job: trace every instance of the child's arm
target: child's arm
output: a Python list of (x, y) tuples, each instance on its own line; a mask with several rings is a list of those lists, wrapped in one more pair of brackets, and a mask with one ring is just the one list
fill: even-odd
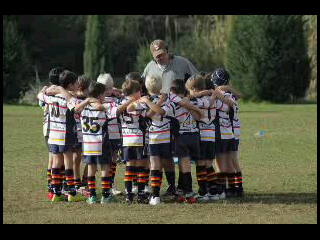
[(222, 102), (228, 105), (228, 107), (233, 107), (235, 103), (234, 101), (228, 98), (226, 98), (226, 96), (222, 94), (222, 92), (218, 90), (214, 90), (214, 94), (218, 100), (219, 99)]
[[(200, 119), (204, 118), (203, 117), (203, 115), (202, 110), (192, 104), (188, 101), (187, 101), (184, 99), (182, 99), (178, 104), (182, 107), (186, 108), (187, 109), (192, 113), (193, 110), (195, 114), (196, 113), (199, 114), (200, 117), (201, 115)], [(195, 116), (194, 116), (195, 118), (197, 117)]]
[(212, 94), (212, 91), (210, 90), (202, 90), (204, 91), (197, 92), (193, 92), (192, 96), (194, 97), (207, 96)]
[(147, 96), (143, 97), (142, 97), (137, 101), (141, 103), (146, 103), (150, 109), (151, 110), (155, 113), (160, 115), (164, 115), (165, 113), (165, 112), (161, 107), (154, 103), (150, 101), (148, 97)]
[(195, 119), (197, 121), (201, 120), (203, 117), (202, 111), (201, 113), (197, 112), (199, 111), (189, 110), (191, 114)]
[(225, 86), (218, 86), (217, 89), (221, 91), (229, 91), (233, 94), (231, 95), (234, 95), (236, 99), (238, 99), (242, 98), (243, 95), (237, 90), (228, 85), (223, 85)]
[(103, 105), (100, 103), (98, 99), (92, 98), (86, 98), (85, 100), (80, 103), (75, 105), (74, 111), (75, 113), (79, 113), (83, 110), (85, 106), (89, 104), (89, 103), (94, 105), (95, 108), (100, 109), (104, 109)]
[[(165, 101), (167, 99), (167, 95), (163, 94), (161, 94), (159, 98), (159, 100), (156, 105), (160, 107), (161, 107), (161, 106)], [(150, 109), (149, 109), (146, 115), (151, 118), (155, 113), (155, 112)]]
[[(121, 113), (126, 110), (129, 112), (128, 109), (130, 105), (132, 105), (133, 102), (137, 100), (134, 98), (130, 98), (129, 100), (122, 104), (118, 106), (116, 113), (117, 118), (120, 114)], [(135, 110), (130, 110), (133, 111)], [(132, 109), (132, 106), (131, 107)]]

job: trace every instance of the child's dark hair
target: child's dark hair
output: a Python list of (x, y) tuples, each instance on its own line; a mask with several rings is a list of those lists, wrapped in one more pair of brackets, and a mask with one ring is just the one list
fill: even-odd
[(143, 83), (143, 79), (140, 73), (138, 72), (132, 72), (128, 73), (125, 77), (125, 80), (135, 80), (139, 82), (141, 84)]
[(196, 74), (194, 78), (194, 89), (199, 91), (204, 90), (206, 86), (205, 85), (204, 76), (206, 75), (202, 74)]
[(59, 85), (59, 76), (63, 71), (64, 69), (61, 67), (55, 67), (57, 68), (53, 68), (49, 73), (49, 79), (50, 83), (55, 85)]
[(92, 79), (84, 77), (83, 75), (82, 75), (78, 77), (78, 84), (79, 82), (78, 89), (76, 90), (81, 91), (83, 91), (87, 89), (88, 89), (89, 86), (92, 81)]
[(75, 73), (68, 70), (64, 70), (59, 76), (59, 85), (66, 89), (70, 84), (74, 84), (77, 80), (77, 75)]
[(97, 98), (101, 95), (104, 94), (105, 90), (106, 90), (106, 86), (103, 84), (98, 82), (92, 81), (91, 81), (88, 89), (88, 93), (89, 97), (96, 98)]
[(141, 91), (141, 86), (139, 82), (135, 80), (125, 80), (122, 85), (122, 91), (125, 96), (128, 96), (132, 94), (138, 92), (136, 91)]
[(207, 73), (204, 77), (205, 87), (206, 90), (215, 89), (215, 87), (212, 81), (211, 80), (211, 73)]
[(184, 95), (186, 94), (185, 81), (182, 79), (175, 79), (171, 82), (176, 86), (172, 87), (171, 86), (171, 91), (175, 94), (180, 94)]

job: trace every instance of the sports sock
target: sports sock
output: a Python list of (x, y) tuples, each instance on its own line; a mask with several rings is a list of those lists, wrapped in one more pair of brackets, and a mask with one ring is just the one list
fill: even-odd
[(73, 169), (65, 169), (65, 176), (67, 184), (67, 190), (70, 195), (75, 196), (76, 194), (76, 192), (74, 188), (74, 176), (73, 172), (74, 173)]
[(226, 191), (226, 180), (227, 174), (224, 172), (219, 172), (221, 173), (217, 173), (217, 188), (220, 195), (221, 193)]
[(96, 196), (96, 177), (94, 176), (88, 176), (87, 179), (88, 189), (91, 197), (92, 196)]
[(182, 176), (183, 189), (185, 193), (188, 193), (193, 192), (192, 187), (192, 177), (191, 172), (185, 172), (184, 174), (183, 172), (181, 178)]
[(236, 173), (235, 174), (235, 187), (238, 188), (243, 189), (243, 180), (242, 173), (241, 171)]
[(125, 174), (124, 178), (125, 188), (127, 192), (128, 193), (132, 193), (132, 187), (133, 173), (134, 175), (133, 171), (132, 166), (126, 166), (125, 169)]
[(175, 172), (173, 171), (165, 171), (166, 179), (167, 179), (168, 187), (167, 191), (174, 193), (175, 193)]
[(138, 193), (142, 193), (145, 188), (145, 177), (146, 175), (145, 168), (144, 166), (140, 166), (135, 168), (137, 179), (138, 189)]
[(58, 195), (59, 196), (61, 195), (62, 181), (62, 177), (60, 173), (60, 168), (52, 168), (51, 171), (52, 180), (51, 181), (51, 188), (53, 193)]
[(111, 174), (112, 172), (111, 181), (111, 187), (114, 186), (114, 181), (116, 173), (117, 164), (115, 163), (111, 163)]
[(151, 170), (150, 177), (151, 186), (152, 190), (152, 196), (155, 197), (159, 197), (160, 189), (162, 181), (162, 172), (161, 172), (158, 170)]
[(198, 193), (202, 196), (206, 194), (207, 192), (207, 174), (206, 167), (204, 166), (196, 166), (196, 172), (197, 180), (199, 187)]
[(102, 196), (104, 197), (108, 197), (110, 195), (110, 191), (112, 179), (113, 176), (112, 175), (108, 177), (101, 177), (101, 182)]
[(227, 173), (227, 189), (233, 191), (235, 188), (236, 178), (235, 173)]

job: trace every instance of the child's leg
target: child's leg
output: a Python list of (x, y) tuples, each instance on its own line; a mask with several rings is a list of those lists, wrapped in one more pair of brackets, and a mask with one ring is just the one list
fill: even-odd
[(133, 177), (135, 173), (134, 172), (135, 167), (133, 161), (134, 160), (127, 160), (126, 163), (124, 178), (125, 187), (126, 191), (126, 194), (131, 195), (132, 193), (132, 185)]
[(235, 174), (236, 172), (234, 164), (234, 152), (232, 151), (228, 151), (227, 154), (227, 195), (229, 196), (233, 196), (235, 191)]
[(162, 167), (161, 160), (159, 156), (150, 156), (150, 162), (151, 176), (151, 180), (152, 196), (155, 197), (159, 197), (162, 180), (162, 173), (161, 171)]
[(77, 149), (74, 153), (73, 151), (73, 163), (74, 179), (74, 183), (77, 188), (80, 188), (81, 183), (80, 174), (80, 167), (82, 156), (82, 151)]
[(88, 164), (85, 164), (84, 166), (82, 180), (81, 179), (82, 185), (87, 186), (87, 182), (88, 172)]
[(189, 157), (182, 157), (184, 158), (179, 158), (179, 170), (181, 174), (181, 181), (184, 193), (187, 194), (193, 192), (192, 189), (192, 182), (191, 169), (191, 165)]
[(88, 175), (87, 180), (88, 188), (90, 195), (90, 197), (96, 197), (96, 178), (95, 178), (97, 170), (97, 164), (87, 164), (88, 168)]
[(59, 196), (61, 195), (62, 183), (62, 177), (60, 172), (63, 160), (63, 155), (62, 153), (58, 153), (56, 154), (51, 154), (52, 156), (52, 160), (51, 177), (52, 177), (51, 184), (51, 188), (53, 193)]
[(52, 191), (50, 190), (51, 188), (51, 172), (53, 160), (53, 157), (51, 153), (49, 151), (48, 156), (48, 160), (47, 175), (46, 173), (47, 177), (47, 184), (48, 192)]
[(217, 189), (219, 193), (220, 194), (225, 193), (226, 189), (226, 185), (227, 159), (227, 153), (225, 152), (223, 153), (219, 153), (217, 154), (216, 165), (218, 171), (217, 176)]
[(65, 168), (65, 174), (67, 185), (67, 190), (69, 195), (75, 196), (76, 194), (76, 192), (74, 186), (74, 178), (73, 161), (73, 151), (71, 150), (67, 150), (67, 151), (63, 153), (64, 162)]
[(162, 161), (168, 185), (167, 192), (173, 194), (176, 192), (175, 183), (175, 165), (173, 159), (163, 159)]
[(146, 178), (147, 174), (145, 166), (146, 164), (145, 162), (149, 160), (145, 159), (142, 159), (140, 160), (135, 160), (135, 169), (137, 178), (138, 188), (138, 202), (141, 203), (147, 203), (147, 197), (145, 192), (144, 192), (146, 184)]
[(196, 165), (196, 172), (197, 180), (199, 188), (198, 193), (200, 194), (198, 195), (204, 196), (207, 192), (207, 173), (206, 164), (206, 160), (197, 160), (195, 161)]
[(110, 196), (110, 192), (112, 181), (112, 170), (110, 164), (102, 164), (101, 167), (101, 184), (102, 194), (103, 198), (108, 198)]
[(238, 157), (238, 151), (232, 151), (231, 153), (231, 157), (233, 161), (233, 163), (235, 174), (234, 179), (235, 177), (235, 188), (238, 196), (242, 196), (243, 194), (243, 181), (241, 168), (239, 164)]

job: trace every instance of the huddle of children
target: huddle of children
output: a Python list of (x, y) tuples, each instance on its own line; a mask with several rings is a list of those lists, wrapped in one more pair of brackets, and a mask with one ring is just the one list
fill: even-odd
[[(44, 87), (37, 96), (45, 107), (44, 132), (47, 136), (48, 149), (52, 158), (49, 162), (48, 182), (52, 201), (63, 201), (63, 189), (71, 202), (81, 200), (76, 191), (81, 187), (80, 174), (80, 163), (82, 158), (86, 167), (85, 172), (88, 193), (87, 203), (92, 204), (97, 202), (96, 191), (96, 181), (97, 165), (101, 166), (101, 204), (115, 201), (113, 188), (116, 168), (116, 152), (121, 148), (122, 160), (126, 163), (124, 178), (126, 203), (132, 203), (134, 198), (133, 181), (137, 182), (137, 202), (157, 205), (162, 201), (175, 201), (192, 203), (223, 199), (227, 196), (242, 196), (243, 192), (241, 170), (238, 163), (238, 151), (240, 128), (237, 112), (238, 108), (236, 100), (240, 94), (227, 85), (229, 78), (225, 69), (217, 69), (211, 74), (200, 73), (190, 78), (186, 83), (180, 79), (173, 79), (169, 95), (161, 95), (162, 83), (161, 78), (148, 75), (143, 83), (139, 73), (134, 72), (127, 75), (122, 85), (121, 94), (118, 98), (114, 96), (115, 91), (112, 77), (108, 74), (101, 74), (96, 81), (89, 81), (82, 78), (77, 78), (75, 74), (67, 70), (62, 71), (58, 76), (58, 82), (50, 80), (54, 85), (49, 88)], [(191, 159), (196, 163), (196, 179), (199, 187), (198, 193), (194, 193), (192, 188)], [(163, 170), (169, 186), (160, 198), (160, 189), (162, 184)], [(176, 187), (174, 157), (179, 158), (179, 179)], [(151, 195), (145, 190), (150, 178)], [(65, 187), (63, 187), (63, 178), (62, 165), (64, 165)]]

